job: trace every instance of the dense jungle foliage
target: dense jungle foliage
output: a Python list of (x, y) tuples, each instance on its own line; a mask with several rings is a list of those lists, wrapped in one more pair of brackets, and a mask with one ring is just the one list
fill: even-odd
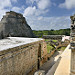
[(52, 30), (37, 30), (39, 31), (33, 30), (34, 35), (38, 37), (42, 37), (44, 35), (65, 35), (69, 36), (70, 34), (70, 28), (66, 29), (64, 29), (56, 30), (50, 29)]

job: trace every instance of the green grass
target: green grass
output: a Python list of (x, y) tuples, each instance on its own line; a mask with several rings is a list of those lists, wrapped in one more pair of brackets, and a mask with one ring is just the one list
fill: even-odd
[(57, 50), (65, 50), (66, 47), (61, 47)]
[[(51, 47), (49, 43), (47, 43), (47, 53), (51, 53), (49, 52), (54, 49), (52, 46)], [(51, 40), (49, 39), (45, 39), (46, 42)]]
[(57, 42), (57, 40), (52, 40), (53, 42)]
[(53, 50), (53, 47), (48, 44), (47, 45), (47, 53), (50, 53), (51, 50)]
[(50, 39), (45, 39), (45, 41), (50, 41)]
[[(52, 40), (53, 42), (57, 42), (59, 40)], [(45, 41), (50, 41), (50, 39), (45, 39)]]

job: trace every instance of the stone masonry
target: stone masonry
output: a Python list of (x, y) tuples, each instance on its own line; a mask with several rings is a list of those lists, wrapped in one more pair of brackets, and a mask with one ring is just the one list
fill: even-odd
[(6, 13), (5, 17), (4, 15), (0, 22), (0, 39), (7, 37), (11, 37), (9, 36), (16, 37), (34, 37), (32, 30), (28, 24), (27, 23), (25, 17), (23, 17), (23, 15), (19, 13), (13, 12), (15, 11), (9, 11), (11, 12), (6, 12)]
[[(26, 38), (14, 37), (10, 37), (2, 40), (0, 40), (0, 75), (33, 75), (36, 70), (37, 70), (40, 65), (41, 67), (40, 62), (43, 61), (42, 58), (46, 58), (47, 48), (46, 50), (46, 45), (43, 39), (37, 38)], [(37, 60), (40, 59), (39, 61)]]
[(66, 35), (43, 35), (42, 39), (43, 38), (46, 39), (50, 39), (53, 40), (51, 39), (56, 40), (62, 40), (62, 37)]
[(70, 43), (71, 45), (71, 66), (70, 73), (71, 71), (70, 75), (75, 75), (75, 15), (70, 17), (71, 19), (71, 35), (70, 33), (71, 37)]

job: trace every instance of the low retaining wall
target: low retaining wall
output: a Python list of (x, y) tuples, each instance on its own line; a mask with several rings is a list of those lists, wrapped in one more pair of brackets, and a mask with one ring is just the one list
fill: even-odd
[(48, 53), (47, 57), (49, 58), (54, 54), (56, 50), (55, 50), (51, 51), (51, 53)]
[(62, 37), (65, 35), (43, 35), (43, 37), (41, 38), (48, 39), (55, 40), (53, 39), (58, 40), (62, 40)]

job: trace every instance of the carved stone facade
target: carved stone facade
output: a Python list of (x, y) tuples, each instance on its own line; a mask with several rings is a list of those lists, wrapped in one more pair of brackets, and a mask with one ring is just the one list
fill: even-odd
[(70, 17), (71, 19), (71, 35), (70, 33), (71, 37), (70, 39), (72, 40), (70, 40), (71, 50), (71, 64), (70, 73), (71, 71), (70, 75), (75, 75), (75, 15)]

